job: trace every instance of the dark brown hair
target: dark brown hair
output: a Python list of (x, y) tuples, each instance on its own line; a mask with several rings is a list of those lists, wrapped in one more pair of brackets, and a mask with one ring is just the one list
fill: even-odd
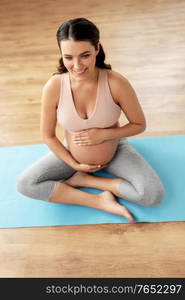
[[(61, 52), (60, 41), (65, 40), (72, 39), (76, 41), (89, 41), (95, 48), (97, 51), (100, 37), (99, 29), (98, 29), (96, 25), (87, 19), (85, 18), (77, 18), (66, 21), (62, 24), (58, 29), (56, 34), (58, 45)], [(100, 68), (109, 69), (111, 69), (111, 65), (105, 63), (105, 53), (101, 44), (100, 45), (99, 51), (96, 57), (96, 63), (95, 65)], [(54, 73), (53, 74), (53, 75), (67, 72), (67, 70), (63, 63), (63, 59), (62, 56), (59, 60), (59, 65), (57, 68), (58, 72)]]

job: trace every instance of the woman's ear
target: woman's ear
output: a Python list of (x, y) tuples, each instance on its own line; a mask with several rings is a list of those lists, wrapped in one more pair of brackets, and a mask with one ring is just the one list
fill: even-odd
[(96, 52), (97, 52), (96, 55), (98, 55), (100, 48), (100, 43), (98, 41)]

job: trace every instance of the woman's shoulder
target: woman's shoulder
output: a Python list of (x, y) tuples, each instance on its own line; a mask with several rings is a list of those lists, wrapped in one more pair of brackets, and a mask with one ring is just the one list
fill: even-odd
[(44, 88), (49, 89), (55, 89), (60, 87), (62, 76), (62, 74), (57, 74), (53, 75), (48, 79), (44, 85)]
[(114, 99), (118, 99), (120, 94), (123, 90), (127, 90), (129, 88), (130, 84), (126, 77), (125, 77), (121, 74), (120, 73), (113, 70), (107, 70), (108, 76), (108, 81), (111, 92)]
[(64, 74), (54, 74), (56, 75), (52, 75), (45, 83), (43, 87), (43, 88), (46, 92), (53, 93), (58, 93), (60, 91), (62, 76)]
[(109, 79), (110, 83), (117, 84), (122, 84), (126, 83), (124, 84), (128, 83), (128, 81), (126, 77), (125, 77), (120, 73), (116, 71), (108, 69), (107, 71), (108, 75), (108, 81)]
[(53, 102), (54, 105), (57, 105), (58, 103), (60, 93), (61, 89), (61, 86), (62, 74), (54, 74), (56, 75), (52, 75), (45, 83), (42, 90), (43, 99), (47, 99), (47, 101), (52, 102)]

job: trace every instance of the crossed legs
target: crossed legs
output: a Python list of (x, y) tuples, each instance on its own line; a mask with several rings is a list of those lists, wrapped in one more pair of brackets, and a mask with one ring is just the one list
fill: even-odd
[(30, 198), (46, 201), (87, 206), (107, 211), (107, 212), (123, 216), (127, 218), (129, 222), (133, 222), (133, 219), (126, 208), (119, 204), (112, 193), (103, 189), (104, 191), (98, 195), (85, 192), (75, 188), (75, 187), (64, 182), (74, 175), (76, 171), (70, 167), (63, 161), (58, 158), (51, 152), (36, 161), (22, 172), (18, 177), (16, 183), (18, 192)]
[[(88, 206), (126, 217), (132, 223), (134, 218), (123, 205), (116, 201), (115, 196), (145, 206), (152, 206), (160, 203), (164, 194), (164, 190), (162, 185), (158, 176), (151, 167), (135, 149), (128, 143), (126, 139), (121, 139), (115, 156), (108, 166), (105, 170), (118, 178), (107, 178), (94, 176), (86, 173), (77, 172), (55, 156), (52, 152), (35, 162), (20, 175), (17, 180), (17, 190), (21, 193), (31, 198), (60, 203), (64, 203)], [(102, 190), (100, 194), (93, 194), (85, 192), (75, 188), (76, 186), (90, 187)]]

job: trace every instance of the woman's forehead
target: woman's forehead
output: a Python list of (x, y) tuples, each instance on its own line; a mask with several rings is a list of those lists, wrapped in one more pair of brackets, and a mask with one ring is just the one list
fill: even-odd
[(68, 40), (64, 40), (60, 42), (62, 53), (67, 55), (77, 55), (87, 51), (92, 51), (93, 47), (93, 45), (88, 41), (80, 41)]

